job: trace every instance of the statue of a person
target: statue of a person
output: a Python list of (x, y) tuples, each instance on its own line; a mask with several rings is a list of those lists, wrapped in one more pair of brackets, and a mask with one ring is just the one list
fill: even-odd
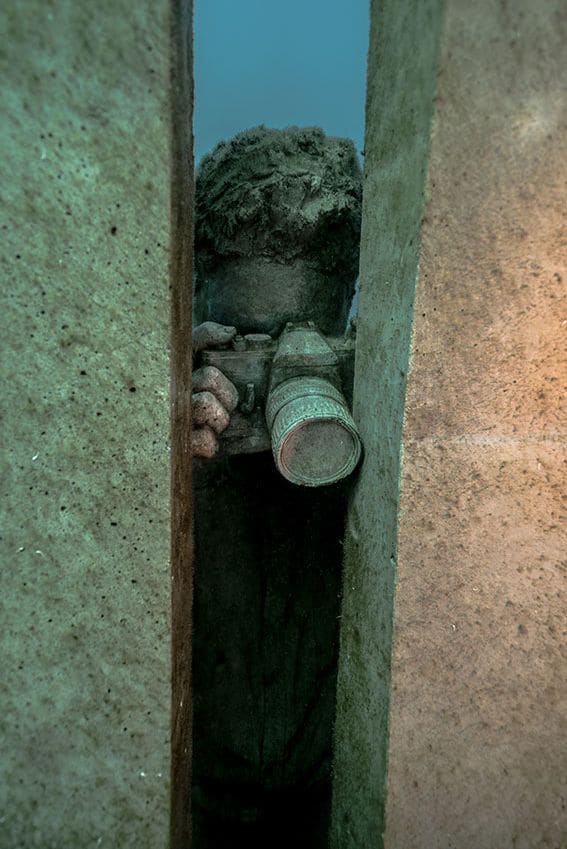
[[(222, 849), (232, 845), (318, 847), (326, 846), (330, 803), (331, 761), (341, 583), (341, 545), (346, 484), (312, 490), (294, 486), (279, 475), (269, 452), (215, 459), (219, 439), (239, 401), (236, 389), (222, 373), (209, 365), (194, 372), (193, 416), (194, 481), (195, 556), (193, 658), (194, 724), (193, 805), (195, 849)], [(226, 343), (237, 333), (268, 333), (276, 338), (288, 321), (313, 321), (321, 332), (335, 337), (344, 331), (358, 271), (361, 201), (361, 175), (352, 141), (325, 136), (319, 128), (272, 130), (259, 126), (218, 145), (202, 162), (197, 174), (195, 233), (196, 269), (194, 350)]]

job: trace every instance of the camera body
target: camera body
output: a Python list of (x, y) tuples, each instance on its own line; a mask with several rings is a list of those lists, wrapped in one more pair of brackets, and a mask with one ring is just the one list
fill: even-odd
[(355, 340), (353, 331), (344, 338), (325, 338), (310, 321), (303, 324), (288, 324), (277, 340), (263, 333), (237, 336), (226, 349), (202, 351), (202, 364), (215, 366), (231, 380), (239, 392), (240, 402), (220, 440), (220, 456), (257, 452), (272, 449), (277, 466), (286, 478), (301, 485), (316, 486), (334, 482), (352, 471), (360, 456), (360, 441), (349, 411), (352, 400)]

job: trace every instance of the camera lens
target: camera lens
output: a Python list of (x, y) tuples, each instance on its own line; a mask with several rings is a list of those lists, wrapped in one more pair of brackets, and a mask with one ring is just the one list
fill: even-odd
[(361, 443), (354, 423), (342, 394), (329, 381), (314, 377), (297, 377), (283, 382), (270, 393), (266, 410), (266, 417), (271, 436), (274, 459), (279, 470), (284, 477), (295, 484), (314, 487), (335, 483), (352, 473), (361, 456)]

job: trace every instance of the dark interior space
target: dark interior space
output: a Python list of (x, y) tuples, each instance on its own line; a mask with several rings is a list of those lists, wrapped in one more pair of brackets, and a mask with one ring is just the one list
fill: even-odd
[[(353, 431), (343, 428), (348, 402), (338, 391), (350, 395), (353, 357), (335, 341), (351, 366), (349, 379), (325, 339), (344, 334), (358, 270), (361, 198), (361, 173), (353, 142), (326, 136), (319, 128), (270, 129), (259, 126), (218, 145), (197, 171), (195, 236), (196, 268), (195, 303), (194, 424), (193, 787), (194, 849), (236, 845), (326, 847), (330, 822), (331, 775), (340, 610), (343, 530), (349, 477), (344, 463)], [(316, 476), (332, 457), (331, 432), (341, 471), (333, 485), (295, 484), (276, 447), (287, 450), (297, 472)], [(241, 345), (252, 346), (247, 364), (264, 362), (271, 381), (249, 384), (247, 376), (229, 370), (231, 358), (239, 359)], [(235, 429), (248, 427), (251, 415), (268, 441), (253, 442), (254, 436), (230, 440)], [(290, 384), (300, 393), (285, 403), (271, 425), (265, 413), (276, 396), (285, 398)], [(290, 408), (296, 417), (279, 444), (276, 434)], [(208, 348), (229, 349), (227, 357), (212, 367)], [(331, 396), (345, 401), (336, 416), (327, 412)], [(255, 387), (254, 399), (248, 406), (247, 389)]]
[(330, 812), (330, 778), (340, 606), (342, 537), (347, 484), (307, 491), (284, 480), (275, 468), (271, 455), (267, 453), (199, 463), (195, 471), (195, 581), (193, 658), (194, 725), (193, 820), (195, 848), (234, 846), (240, 837), (244, 845), (326, 847)]

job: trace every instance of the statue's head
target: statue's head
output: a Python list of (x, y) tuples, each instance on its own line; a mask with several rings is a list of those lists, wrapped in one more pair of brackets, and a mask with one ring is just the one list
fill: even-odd
[(212, 320), (237, 327), (240, 332), (267, 332), (277, 336), (287, 321), (313, 320), (325, 334), (338, 334), (344, 330), (358, 272), (361, 207), (361, 173), (352, 141), (325, 136), (321, 129), (292, 127), (279, 131), (261, 126), (236, 135), (231, 141), (221, 143), (203, 159), (196, 176), (195, 249), (196, 261), (196, 310), (200, 320)]

